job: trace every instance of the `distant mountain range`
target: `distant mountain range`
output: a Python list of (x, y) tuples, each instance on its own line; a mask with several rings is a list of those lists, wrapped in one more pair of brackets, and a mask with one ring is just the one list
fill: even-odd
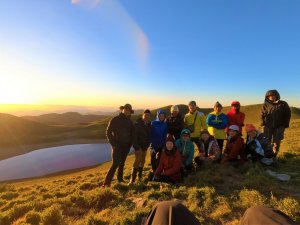
[(60, 114), (56, 113), (45, 114), (38, 116), (23, 116), (22, 118), (41, 123), (49, 125), (69, 125), (88, 124), (95, 121), (104, 119), (108, 117), (109, 116), (101, 115), (83, 115), (77, 112), (66, 112), (68, 113), (64, 113)]

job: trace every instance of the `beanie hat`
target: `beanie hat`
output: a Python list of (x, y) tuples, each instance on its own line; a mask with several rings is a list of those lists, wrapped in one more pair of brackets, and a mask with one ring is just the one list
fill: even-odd
[(196, 105), (196, 102), (193, 100), (189, 102), (188, 105), (193, 105), (191, 104)]
[(148, 109), (147, 109), (142, 113), (146, 114), (147, 113), (151, 114), (151, 111)]
[(179, 112), (179, 109), (177, 105), (173, 105), (170, 110), (171, 112), (175, 111)]
[(222, 105), (217, 101), (214, 106), (215, 107), (221, 107), (222, 109)]
[(231, 125), (231, 127), (230, 125), (228, 129), (230, 130), (234, 130), (238, 132), (239, 132), (239, 127), (236, 125)]
[(174, 136), (170, 134), (168, 134), (166, 138), (166, 142), (172, 142), (174, 145), (175, 140)]
[(246, 128), (245, 126), (246, 132), (256, 131), (257, 130), (255, 126), (252, 124), (246, 124)]

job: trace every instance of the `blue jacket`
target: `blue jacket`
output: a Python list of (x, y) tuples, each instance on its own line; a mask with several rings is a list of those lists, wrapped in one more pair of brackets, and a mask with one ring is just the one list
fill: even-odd
[(151, 124), (152, 125), (150, 137), (151, 143), (151, 147), (155, 149), (160, 149), (164, 148), (165, 144), (165, 142), (168, 130), (166, 121), (159, 121), (159, 120), (158, 116), (163, 113), (166, 117), (166, 112), (163, 110), (158, 110), (156, 120), (152, 121)]
[(181, 154), (183, 158), (183, 164), (186, 166), (192, 165), (193, 160), (194, 156), (194, 145), (192, 141), (190, 139), (186, 142), (184, 141), (182, 137), (183, 133), (188, 132), (190, 135), (190, 131), (187, 129), (183, 129), (181, 133), (181, 135), (180, 139), (176, 140), (175, 144), (176, 146), (176, 147)]

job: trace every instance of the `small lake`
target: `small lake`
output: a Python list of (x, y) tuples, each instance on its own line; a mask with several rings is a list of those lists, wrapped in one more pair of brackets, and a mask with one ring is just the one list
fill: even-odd
[(4, 181), (18, 179), (29, 178), (41, 176), (57, 172), (85, 167), (92, 166), (111, 160), (111, 149), (109, 144), (105, 143), (100, 143), (96, 144), (83, 144), (69, 145), (56, 147), (46, 148), (38, 150), (33, 151), (28, 153), (3, 160), (0, 161), (0, 181)]

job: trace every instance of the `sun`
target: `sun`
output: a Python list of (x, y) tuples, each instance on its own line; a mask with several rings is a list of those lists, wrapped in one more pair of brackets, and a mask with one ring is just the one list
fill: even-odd
[(31, 104), (34, 102), (35, 98), (33, 94), (28, 89), (26, 90), (19, 84), (10, 85), (0, 84), (0, 104)]

